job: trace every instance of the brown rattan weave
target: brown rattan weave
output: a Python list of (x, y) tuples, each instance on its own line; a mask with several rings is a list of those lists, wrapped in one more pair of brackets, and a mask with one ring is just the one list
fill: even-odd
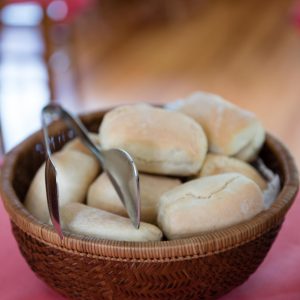
[[(34, 272), (55, 290), (71, 299), (93, 300), (104, 299), (190, 299), (214, 299), (244, 282), (256, 269), (265, 257), (277, 235), (286, 213), (294, 200), (298, 187), (298, 176), (295, 164), (287, 149), (276, 139), (269, 135), (261, 152), (262, 157), (268, 166), (280, 175), (282, 183), (281, 191), (272, 207), (251, 220), (229, 228), (200, 235), (192, 238), (170, 241), (138, 243), (102, 240), (66, 233), (66, 237), (61, 241), (50, 225), (42, 224), (27, 212), (22, 203), (34, 174), (44, 159), (41, 131), (34, 134), (19, 145), (6, 156), (1, 175), (1, 187), (4, 204), (12, 223), (13, 232), (21, 252)], [(93, 131), (97, 131), (104, 112), (88, 114), (82, 118), (87, 127)], [(52, 127), (52, 133), (57, 136), (62, 133), (67, 137), (67, 130), (62, 124), (58, 123)]]

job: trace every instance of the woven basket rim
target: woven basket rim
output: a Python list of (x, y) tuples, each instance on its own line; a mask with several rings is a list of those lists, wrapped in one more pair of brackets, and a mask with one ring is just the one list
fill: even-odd
[[(248, 221), (223, 229), (199, 235), (194, 237), (169, 241), (147, 242), (132, 242), (104, 240), (74, 234), (66, 233), (63, 241), (59, 238), (50, 225), (44, 224), (33, 217), (26, 209), (16, 194), (12, 185), (12, 180), (14, 175), (13, 171), (18, 157), (27, 149), (31, 146), (33, 141), (42, 141), (41, 131), (37, 131), (18, 145), (5, 156), (1, 174), (1, 192), (4, 205), (13, 223), (29, 235), (38, 240), (51, 246), (67, 252), (76, 253), (102, 259), (114, 260), (137, 261), (145, 261), (178, 260), (207, 256), (234, 248), (253, 240), (271, 229), (276, 224), (281, 223), (287, 211), (293, 202), (298, 189), (299, 182), (297, 169), (293, 159), (287, 148), (278, 140), (268, 133), (266, 143), (268, 147), (279, 160), (283, 168), (283, 172), (285, 179), (282, 189), (276, 200), (270, 208)], [(96, 118), (99, 113), (92, 113), (82, 117), (83, 121), (87, 118)], [(106, 113), (103, 110), (101, 114)]]

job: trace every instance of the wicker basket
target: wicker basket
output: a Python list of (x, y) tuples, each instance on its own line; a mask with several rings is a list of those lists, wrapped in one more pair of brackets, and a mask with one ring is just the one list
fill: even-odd
[[(288, 151), (278, 140), (268, 135), (261, 155), (268, 166), (280, 175), (283, 184), (280, 194), (270, 209), (260, 214), (251, 220), (229, 228), (186, 239), (157, 242), (123, 242), (98, 239), (69, 234), (61, 241), (51, 226), (41, 223), (28, 213), (22, 204), (27, 190), (35, 172), (44, 160), (41, 131), (24, 141), (7, 155), (2, 171), (1, 186), (3, 199), (6, 209), (10, 216), (14, 235), (18, 243), (21, 252), (34, 272), (50, 286), (61, 294), (73, 299), (91, 300), (100, 299), (175, 299), (214, 299), (228, 292), (245, 281), (254, 272), (265, 257), (277, 235), (286, 213), (294, 200), (298, 187), (298, 174), (293, 160)], [(104, 112), (88, 114), (82, 118), (87, 127), (92, 131), (97, 131)], [(52, 127), (52, 134), (67, 133), (67, 129), (60, 123)]]

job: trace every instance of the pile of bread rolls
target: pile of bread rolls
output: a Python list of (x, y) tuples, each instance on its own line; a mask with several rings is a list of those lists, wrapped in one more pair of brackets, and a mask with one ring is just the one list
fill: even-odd
[[(204, 93), (197, 93), (184, 100), (175, 102), (163, 108), (156, 107), (146, 104), (120, 106), (106, 113), (99, 129), (99, 134), (91, 134), (92, 139), (103, 149), (118, 148), (126, 150), (133, 158), (140, 173), (141, 205), (141, 225), (139, 229), (135, 229), (128, 217), (127, 213), (106, 174), (101, 172), (99, 165), (90, 152), (76, 139), (66, 144), (63, 149), (52, 156), (57, 169), (60, 212), (63, 228), (74, 233), (105, 239), (133, 241), (148, 241), (184, 238), (227, 227), (250, 219), (265, 209), (263, 194), (269, 183), (249, 162), (254, 161), (265, 139), (265, 130), (255, 115), (236, 106), (215, 95)], [(36, 174), (26, 196), (25, 205), (32, 215), (44, 223), (50, 223), (46, 197), (43, 165)]]

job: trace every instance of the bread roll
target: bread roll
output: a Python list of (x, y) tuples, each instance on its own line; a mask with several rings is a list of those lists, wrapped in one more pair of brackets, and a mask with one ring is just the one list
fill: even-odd
[(235, 173), (228, 173), (226, 174), (205, 177), (187, 182), (162, 195), (160, 199), (158, 213), (158, 224), (168, 239), (175, 239), (189, 237), (205, 232), (221, 229), (247, 220), (255, 216), (263, 210), (263, 195), (257, 184), (243, 175)]
[(232, 156), (241, 152), (238, 156), (241, 159), (249, 160), (254, 158), (260, 149), (265, 139), (265, 133), (263, 128), (255, 115), (228, 102), (219, 96), (211, 94), (197, 92), (186, 99), (167, 106), (172, 109), (186, 114), (198, 122), (203, 128), (207, 136), (209, 145), (209, 151), (214, 153)]
[[(57, 152), (52, 155), (52, 159), (54, 163), (57, 173), (57, 179), (59, 199), (59, 205), (61, 206), (70, 202), (84, 202), (88, 188), (99, 172), (99, 165), (95, 162), (93, 158), (78, 151), (66, 150), (61, 152)], [(30, 186), (24, 203), (29, 212), (39, 220), (46, 223), (49, 221), (49, 216), (46, 193), (45, 180), (45, 162), (37, 172)]]
[(228, 157), (223, 155), (212, 154), (208, 154), (205, 160), (199, 175), (199, 177), (203, 177), (208, 176), (234, 172), (242, 174), (257, 183), (259, 187), (263, 190), (267, 187), (267, 183), (264, 179), (254, 167), (243, 161), (233, 158)]
[[(165, 192), (181, 184), (179, 179), (147, 175), (145, 174), (140, 174), (139, 179), (140, 177), (141, 206), (141, 219), (142, 221), (154, 224), (156, 223), (158, 202), (161, 195)], [(90, 187), (88, 192), (87, 201), (87, 205), (94, 207), (116, 214), (127, 217), (127, 212), (117, 194), (106, 173), (102, 173), (93, 183)]]
[[(62, 150), (75, 150), (91, 156), (93, 156), (93, 155), (89, 149), (84, 145), (80, 138), (77, 137), (67, 143), (65, 145)], [(89, 136), (92, 141), (96, 146), (100, 146), (99, 137), (99, 135), (95, 133), (89, 133)]]
[(207, 150), (207, 139), (200, 125), (190, 118), (180, 113), (168, 111), (143, 104), (119, 107), (107, 113), (104, 118), (100, 128), (100, 138), (103, 149), (116, 148), (121, 148), (127, 151), (132, 155), (137, 166), (138, 170), (150, 173), (182, 176), (194, 174), (198, 172), (204, 160)]
[(257, 157), (257, 155), (261, 148), (265, 140), (265, 131), (261, 123), (257, 122), (256, 127), (257, 125), (256, 133), (254, 137), (250, 141), (247, 145), (233, 156), (241, 160), (250, 162), (255, 160)]
[(157, 241), (162, 239), (162, 233), (160, 229), (154, 225), (142, 222), (139, 229), (136, 229), (128, 218), (123, 217), (95, 208), (89, 207), (85, 205), (77, 203), (69, 203), (62, 207), (61, 212), (62, 225), (64, 229), (74, 233), (80, 234), (103, 239), (126, 241)]

